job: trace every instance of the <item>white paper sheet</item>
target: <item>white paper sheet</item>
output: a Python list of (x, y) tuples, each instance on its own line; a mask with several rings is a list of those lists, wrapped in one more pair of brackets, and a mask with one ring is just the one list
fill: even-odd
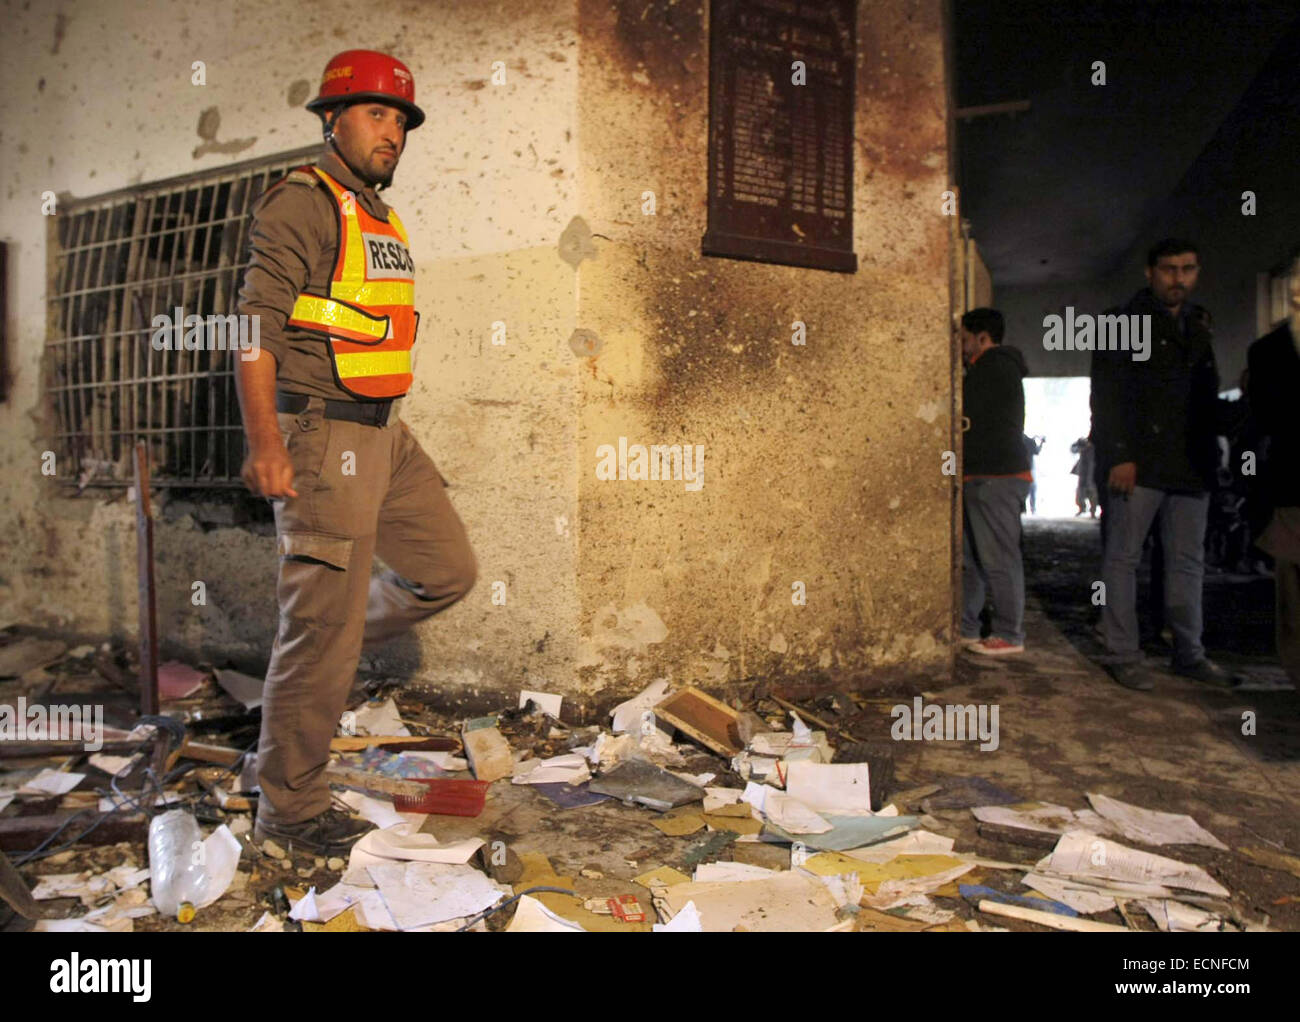
[(611, 729), (616, 735), (640, 729), (643, 711), (650, 710), (665, 697), (669, 690), (669, 682), (664, 678), (652, 683), (635, 697), (617, 705), (611, 713), (612, 721)]
[(1006, 806), (978, 806), (971, 809), (972, 815), (979, 821), (992, 824), (1040, 832), (1061, 834), (1070, 829), (1078, 829), (1078, 823), (1073, 810), (1063, 806), (1049, 804), (1033, 809), (1013, 809)]
[(786, 792), (815, 811), (840, 815), (857, 813), (870, 814), (870, 795), (869, 772), (867, 763), (849, 764), (822, 764), (805, 761), (789, 762), (786, 783)]
[(231, 669), (215, 669), (214, 674), (218, 683), (230, 696), (250, 710), (260, 707), (263, 702), (264, 679), (256, 678)]
[(899, 855), (936, 854), (948, 854), (952, 852), (955, 843), (955, 839), (924, 830), (915, 830), (896, 838), (860, 848), (848, 850), (843, 854), (868, 862), (880, 864), (887, 862)]
[(375, 824), (381, 830), (403, 824), (414, 823), (417, 831), (428, 814), (404, 814), (396, 811), (391, 800), (376, 798), (357, 791), (346, 790), (338, 793), (338, 797), (351, 809), (364, 819)]
[(1219, 932), (1223, 930), (1236, 931), (1237, 927), (1227, 924), (1223, 917), (1197, 907), (1184, 904), (1175, 900), (1161, 899), (1139, 900), (1138, 903), (1151, 917), (1161, 931), (1170, 932)]
[(516, 765), (512, 778), (512, 784), (525, 784), (566, 783), (576, 785), (581, 784), (590, 779), (591, 774), (584, 756), (576, 753), (568, 753), (539, 760), (526, 760)]
[(88, 757), (89, 764), (112, 776), (119, 776), (129, 771), (136, 761), (140, 758), (139, 755), (127, 756), (118, 756), (98, 753)]
[(716, 787), (705, 787), (705, 795), (703, 801), (703, 812), (710, 812), (739, 802), (743, 793), (743, 789)]
[(1027, 886), (1085, 915), (1109, 911), (1116, 908), (1115, 897), (1089, 889), (1084, 885), (1060, 878), (1037, 873), (1030, 873), (1025, 875), (1022, 882)]
[(673, 917), (667, 924), (656, 923), (652, 925), (652, 932), (703, 932), (700, 915), (693, 901), (688, 901)]
[(518, 708), (523, 709), (530, 699), (537, 704), (544, 713), (556, 719), (560, 719), (563, 696), (559, 695), (528, 690), (521, 690), (519, 698)]
[(687, 902), (693, 902), (699, 911), (702, 929), (706, 932), (733, 932), (738, 925), (750, 931), (821, 932), (836, 923), (836, 900), (818, 879), (798, 872), (781, 871), (768, 878), (742, 883), (680, 883), (663, 889), (662, 898), (674, 913), (684, 910)]
[[(432, 834), (412, 830), (411, 824), (401, 824), (386, 829), (368, 831), (353, 847), (353, 855), (359, 851), (381, 859), (447, 864), (461, 864), (467, 862), (485, 842), (479, 838), (469, 838), (443, 844)], [(354, 857), (349, 865), (358, 865)]]
[(531, 895), (524, 895), (519, 899), (512, 922), (506, 927), (506, 932), (587, 932), (584, 928), (575, 922), (560, 917)]
[(400, 720), (400, 714), (394, 700), (390, 698), (379, 704), (366, 703), (353, 712), (352, 723), (354, 732), (357, 736), (410, 737), (410, 732)]
[(724, 862), (702, 863), (696, 867), (693, 878), (694, 882), (744, 882), (767, 879), (778, 871), (750, 864), (726, 861)]
[(1227, 846), (1203, 828), (1190, 815), (1170, 813), (1146, 809), (1099, 794), (1088, 793), (1087, 797), (1097, 813), (1109, 822), (1127, 839), (1154, 846), (1173, 844), (1196, 844), (1227, 851)]
[(296, 921), (303, 921), (322, 922), (316, 905), (316, 889), (313, 885), (305, 895), (294, 903), (289, 914), (289, 918)]
[(834, 829), (833, 825), (819, 815), (798, 799), (779, 791), (769, 789), (764, 802), (763, 814), (765, 819), (791, 834), (824, 834)]
[(1048, 870), (1056, 875), (1092, 877), (1194, 890), (1217, 897), (1229, 897), (1229, 892), (1219, 884), (1201, 867), (1126, 847), (1115, 842), (1083, 831), (1071, 831), (1063, 835), (1048, 859)]
[(406, 930), (475, 914), (493, 905), (503, 897), (503, 891), (481, 872), (469, 866), (430, 862), (410, 862), (370, 866), (369, 871), (388, 910), (399, 929)]
[(84, 778), (86, 774), (56, 771), (47, 768), (17, 790), (19, 794), (27, 794), (63, 795), (75, 788)]
[(91, 923), (79, 918), (71, 919), (44, 919), (36, 921), (33, 927), (33, 932), (97, 932), (110, 932), (108, 927)]
[(283, 923), (269, 912), (264, 912), (258, 920), (247, 932), (283, 932)]

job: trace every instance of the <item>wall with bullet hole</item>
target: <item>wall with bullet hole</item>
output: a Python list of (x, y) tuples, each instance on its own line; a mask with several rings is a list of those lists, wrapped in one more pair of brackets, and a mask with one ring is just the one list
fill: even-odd
[[(706, 5), (655, 0), (367, 3), (364, 39), (352, 30), (358, 6), (339, 2), (203, 5), (119, 1), (79, 9), (4, 3), (12, 59), (0, 66), (0, 143), (6, 155), (0, 221), (10, 248), (10, 399), (0, 406), (0, 467), (8, 483), (0, 500), (0, 617), (89, 637), (133, 638), (136, 620), (134, 512), (121, 494), (74, 497), (39, 473), (52, 424), (41, 392), (48, 256), (41, 192), (76, 198), (300, 147), (320, 138), (315, 118), (302, 110), (327, 59), (338, 50), (362, 45), (392, 51), (410, 65), (428, 122), (411, 136), (389, 195), (410, 232), (421, 321), (414, 389), (402, 414), (447, 478), (480, 560), (479, 584), (463, 602), (362, 664), (470, 703), (525, 685), (594, 700), (665, 675), (711, 686), (759, 677), (826, 678), (858, 683), (946, 670), (951, 658), (951, 480), (940, 473), (941, 452), (953, 446), (948, 226), (938, 207), (949, 168), (941, 0), (898, 0), (860, 5), (854, 275), (702, 257), (707, 129)], [(159, 627), (169, 653), (261, 670), (275, 630), (274, 544), (266, 529), (231, 525), (160, 492), (156, 543)], [(600, 482), (595, 473), (597, 445), (627, 442), (705, 445), (704, 487), (691, 493), (679, 482)], [(793, 320), (807, 323), (807, 345), (790, 345)], [(206, 85), (191, 85), (193, 61), (205, 62)], [(505, 62), (506, 84), (491, 83), (493, 61)], [(645, 190), (656, 193), (656, 215), (641, 213)], [(194, 581), (204, 581), (207, 604), (191, 603)]]

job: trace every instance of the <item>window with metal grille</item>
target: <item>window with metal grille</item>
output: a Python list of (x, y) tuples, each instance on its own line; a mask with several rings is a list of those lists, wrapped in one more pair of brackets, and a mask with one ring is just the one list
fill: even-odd
[(53, 219), (50, 242), (54, 250), (46, 376), (56, 426), (53, 447), (59, 457), (57, 478), (78, 487), (130, 485), (132, 448), (138, 437), (149, 443), (152, 481), (158, 485), (202, 488), (237, 487), (245, 446), (232, 371), (238, 351), (154, 350), (152, 321), (155, 315), (233, 315), (248, 256), (248, 218), (258, 197), (290, 168), (314, 161), (318, 149), (311, 148), (67, 203)]

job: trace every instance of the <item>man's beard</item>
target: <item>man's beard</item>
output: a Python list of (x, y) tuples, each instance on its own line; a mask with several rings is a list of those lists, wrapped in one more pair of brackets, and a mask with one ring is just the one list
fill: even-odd
[(395, 161), (391, 168), (386, 171), (378, 170), (373, 169), (373, 166), (366, 169), (366, 183), (372, 187), (385, 189), (391, 187), (392, 182), (396, 167)]
[(1289, 319), (1289, 324), (1293, 342), (1299, 352), (1300, 350), (1300, 309), (1293, 307)]

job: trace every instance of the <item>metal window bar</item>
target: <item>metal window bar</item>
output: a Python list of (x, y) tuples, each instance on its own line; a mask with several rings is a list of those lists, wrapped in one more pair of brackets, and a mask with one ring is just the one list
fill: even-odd
[(153, 350), (154, 315), (227, 315), (235, 312), (238, 290), (248, 259), (247, 226), (252, 207), (268, 186), (292, 168), (313, 161), (318, 150), (313, 147), (69, 203), (58, 217), (49, 303), (51, 325), (46, 390), (54, 412), (55, 428), (50, 447), (58, 454), (58, 480), (79, 487), (126, 487), (132, 482), (132, 452), (136, 438), (145, 438), (150, 450), (151, 481), (161, 486), (215, 488), (239, 486), (244, 443), (233, 377), (234, 352), (222, 351)]

